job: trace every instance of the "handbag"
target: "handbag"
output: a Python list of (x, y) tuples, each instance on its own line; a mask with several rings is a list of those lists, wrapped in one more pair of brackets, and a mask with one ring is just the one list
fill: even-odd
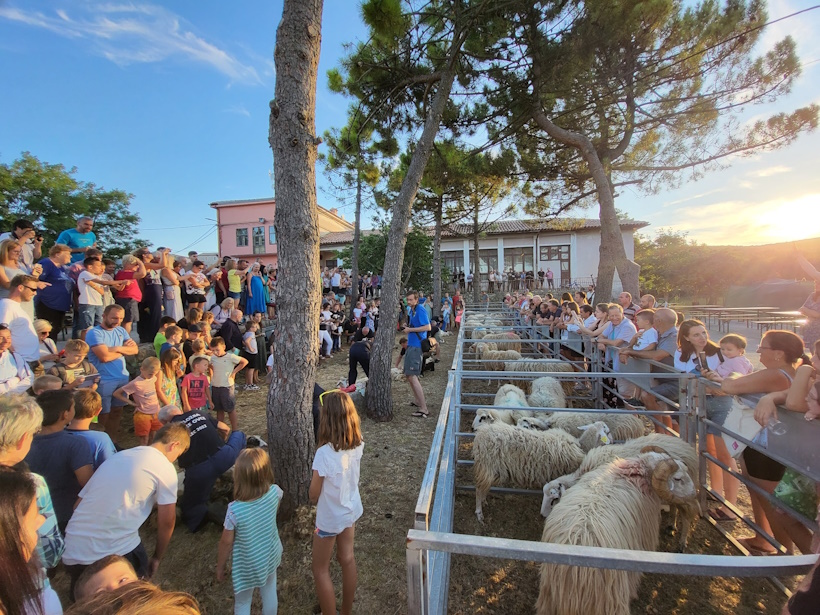
[[(723, 427), (734, 434), (738, 434), (751, 442), (760, 432), (764, 428), (754, 419), (754, 409), (747, 406), (735, 398), (732, 406), (723, 425)], [(731, 433), (723, 433), (722, 435), (729, 453), (734, 458), (738, 458), (746, 448), (747, 444), (737, 439)]]
[(418, 332), (413, 332), (418, 338), (420, 340), (422, 353), (429, 353), (431, 349), (431, 344), (430, 340), (426, 337), (422, 339)]

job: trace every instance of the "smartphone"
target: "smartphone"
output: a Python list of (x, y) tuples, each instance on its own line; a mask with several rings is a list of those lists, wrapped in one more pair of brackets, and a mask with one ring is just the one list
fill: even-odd
[(98, 384), (101, 378), (100, 374), (89, 375), (84, 377), (82, 383), (77, 388), (91, 388), (94, 384)]
[(706, 355), (704, 351), (700, 351), (702, 352), (698, 352), (698, 359), (700, 364), (701, 370), (701, 371), (705, 371), (708, 370), (708, 367), (706, 359)]

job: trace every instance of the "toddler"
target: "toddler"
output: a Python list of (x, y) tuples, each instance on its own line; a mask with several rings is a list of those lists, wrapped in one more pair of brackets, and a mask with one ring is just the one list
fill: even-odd
[(188, 358), (188, 364), (191, 369), (194, 358), (203, 357), (210, 361), (210, 351), (207, 347), (206, 339), (197, 339), (191, 342), (192, 355)]
[(353, 551), (355, 521), (362, 516), (363, 510), (358, 486), (361, 460), (364, 446), (362, 439), (358, 414), (349, 395), (339, 390), (325, 392), (318, 397), (320, 405), (319, 446), (312, 465), (313, 472), (309, 490), (310, 501), (317, 503), (316, 528), (313, 539), (312, 569), (322, 615), (332, 615), (336, 613), (336, 599), (329, 568), (334, 545), (337, 550), (337, 557), (342, 569), (342, 596), (341, 615), (351, 615), (357, 580), (357, 571)]
[(62, 381), (57, 376), (45, 374), (45, 375), (39, 376), (34, 379), (31, 386), (31, 390), (35, 396), (36, 396), (48, 390), (57, 390), (62, 388)]
[(247, 361), (247, 368), (245, 374), (245, 378), (246, 382), (245, 387), (246, 390), (258, 390), (257, 378), (258, 364), (258, 348), (256, 336), (259, 326), (256, 322), (252, 321), (247, 323), (243, 337), (243, 348), (241, 356)]
[(78, 578), (74, 590), (74, 596), (77, 601), (81, 601), (100, 592), (111, 591), (121, 586), (138, 581), (136, 573), (130, 562), (124, 557), (120, 555), (108, 555), (85, 568)]
[(745, 355), (745, 351), (747, 344), (747, 340), (742, 336), (735, 334), (728, 334), (721, 338), (719, 342), (722, 355), (724, 360), (716, 367), (715, 372), (724, 379), (733, 373), (737, 373), (741, 375), (747, 375), (753, 372), (754, 368), (752, 364)]
[[(153, 434), (162, 427), (157, 417), (160, 407), (157, 391), (157, 379), (160, 369), (160, 360), (155, 357), (147, 357), (141, 364), (139, 376), (125, 385), (114, 391), (113, 397), (127, 404), (133, 404), (135, 409), (133, 418), (134, 424), (134, 432), (141, 446), (147, 446), (153, 439)], [(128, 398), (133, 396), (133, 402)]]
[(206, 373), (209, 364), (207, 358), (202, 357), (198, 357), (193, 360), (191, 373), (185, 375), (182, 380), (181, 391), (182, 407), (184, 411), (206, 409), (213, 406), (208, 377)]
[(250, 615), (254, 589), (259, 587), (262, 600), (262, 615), (276, 615), (278, 607), (276, 586), (277, 576), (276, 571), (281, 562), (282, 547), (276, 523), (277, 511), (284, 491), (275, 483), (269, 457), (263, 448), (246, 448), (237, 457), (234, 467), (234, 500), (228, 505), (222, 537), (219, 543), (217, 567), (217, 580), (224, 581), (228, 556), (232, 553), (232, 577), (235, 599), (234, 614), (239, 615)]
[(167, 341), (166, 332), (169, 327), (176, 325), (176, 320), (170, 316), (164, 316), (160, 321), (160, 327), (154, 339), (153, 343), (156, 354), (158, 358), (161, 358), (161, 353), (162, 347)]

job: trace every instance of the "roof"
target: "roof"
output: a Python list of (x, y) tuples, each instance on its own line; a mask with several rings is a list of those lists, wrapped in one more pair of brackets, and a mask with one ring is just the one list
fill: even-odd
[[(209, 203), (210, 207), (217, 209), (229, 207), (265, 204), (269, 203), (275, 205), (275, 197), (266, 197), (268, 198), (246, 199), (234, 200), (216, 201)], [(336, 213), (324, 207), (317, 205), (318, 208), (327, 215), (337, 219), (337, 220), (352, 229), (352, 224)]]
[[(332, 232), (326, 233), (320, 236), (320, 245), (323, 246), (339, 245), (341, 246), (353, 244), (353, 239), (354, 231), (350, 231)], [(380, 232), (376, 230), (365, 229), (361, 229), (361, 236), (366, 236)]]
[[(502, 220), (488, 225), (482, 225), (482, 235), (493, 235), (542, 232), (546, 231), (553, 232), (562, 232), (584, 230), (601, 229), (600, 219), (578, 218), (554, 218), (550, 219)], [(452, 224), (445, 227), (442, 231), (442, 237), (470, 237), (473, 233), (473, 224)], [(625, 219), (620, 221), (620, 228), (636, 229), (648, 226), (649, 222)]]

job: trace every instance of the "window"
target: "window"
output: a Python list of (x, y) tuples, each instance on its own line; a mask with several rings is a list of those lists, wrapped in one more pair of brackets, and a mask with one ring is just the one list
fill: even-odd
[[(479, 254), (478, 273), (482, 279), (488, 279), (489, 270), (498, 271), (498, 253), (497, 249), (480, 249)], [(472, 249), (470, 252), (471, 267), (475, 275), (475, 253)]]
[(248, 246), (248, 228), (237, 228), (236, 231), (236, 246), (241, 247)]
[(338, 260), (335, 258), (331, 259), (329, 259), (325, 261), (325, 267), (329, 269), (337, 268), (338, 264)]
[(253, 227), (253, 254), (265, 254), (265, 227)]
[(276, 243), (276, 234), (275, 227), (272, 225), (268, 227), (269, 234), (269, 238), (268, 240), (270, 245), (275, 245)]
[(441, 257), (442, 267), (447, 269), (447, 270), (451, 276), (460, 272), (464, 269), (463, 251), (453, 251), (449, 252), (441, 252)]
[(516, 272), (529, 271), (534, 271), (533, 256), (533, 249), (529, 247), (524, 247), (520, 248), (505, 248), (504, 253), (504, 264), (507, 271), (511, 268)]
[(570, 255), (570, 245), (560, 245), (558, 246), (541, 246), (539, 250), (541, 265), (544, 266), (542, 261), (552, 262), (558, 262), (558, 266), (560, 271), (560, 286), (565, 288), (571, 286)]

